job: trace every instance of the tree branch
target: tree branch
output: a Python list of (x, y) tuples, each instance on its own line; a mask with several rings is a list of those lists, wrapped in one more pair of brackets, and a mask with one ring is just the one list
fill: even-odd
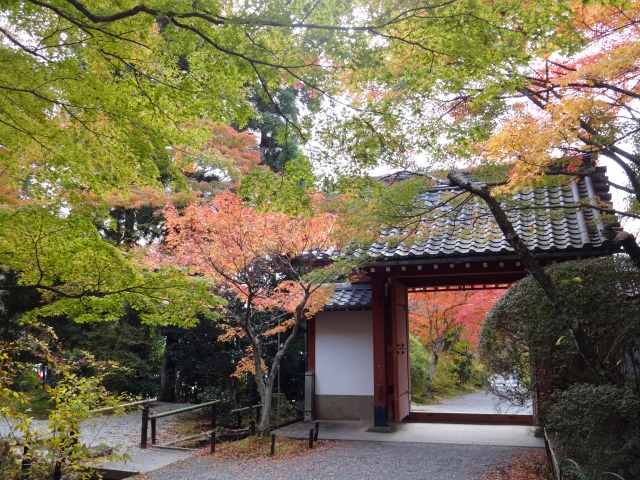
[(612, 379), (601, 363), (596, 353), (591, 346), (588, 336), (576, 318), (571, 312), (564, 298), (553, 283), (551, 279), (533, 255), (527, 246), (517, 233), (502, 207), (491, 193), (488, 187), (472, 181), (472, 179), (464, 177), (455, 170), (451, 170), (447, 176), (451, 183), (483, 199), (489, 208), (506, 239), (523, 262), (530, 273), (535, 279), (544, 292), (565, 325), (570, 332), (581, 355), (599, 380), (604, 384), (613, 384)]

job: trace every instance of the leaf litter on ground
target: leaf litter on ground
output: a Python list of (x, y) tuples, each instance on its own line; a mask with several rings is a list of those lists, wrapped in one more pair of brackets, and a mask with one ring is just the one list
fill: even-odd
[(484, 473), (481, 477), (477, 477), (476, 480), (551, 480), (551, 476), (545, 451), (537, 449), (535, 450), (526, 450), (516, 454), (500, 465), (494, 470)]
[(294, 439), (282, 437), (276, 437), (274, 457), (270, 455), (271, 447), (271, 437), (251, 436), (241, 440), (216, 445), (216, 453), (210, 453), (210, 447), (203, 448), (198, 454), (203, 457), (222, 459), (238, 460), (249, 459), (263, 459), (286, 460), (293, 459), (302, 456), (306, 456), (338, 447), (342, 442), (330, 441), (326, 441), (314, 442), (312, 449), (308, 448), (308, 439)]

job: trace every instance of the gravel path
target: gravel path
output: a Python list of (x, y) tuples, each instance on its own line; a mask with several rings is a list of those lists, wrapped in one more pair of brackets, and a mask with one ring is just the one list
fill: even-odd
[(532, 408), (531, 403), (523, 407), (513, 405), (509, 402), (502, 399), (490, 392), (475, 392), (473, 393), (465, 394), (449, 399), (443, 400), (441, 403), (432, 405), (412, 405), (410, 410), (415, 411), (437, 412), (460, 413), (486, 413), (491, 414), (495, 413), (510, 414), (532, 414)]
[(385, 479), (393, 478), (435, 480), (471, 480), (480, 476), (485, 472), (495, 469), (523, 449), (508, 447), (404, 443), (396, 444), (377, 442), (335, 442), (331, 447), (289, 460), (228, 460), (205, 456), (192, 458), (145, 475), (144, 479), (167, 480), (264, 479)]
[[(102, 443), (112, 447), (119, 446), (125, 449), (138, 446), (140, 442), (141, 422), (141, 412), (138, 410), (119, 417), (104, 416), (82, 422), (80, 428), (82, 442), (90, 446), (96, 446)], [(160, 444), (167, 443), (177, 438), (172, 432), (172, 426), (176, 423), (178, 415), (161, 418), (157, 420), (158, 439)], [(157, 413), (174, 410), (188, 406), (188, 404), (170, 403), (153, 403), (150, 410)], [(0, 437), (10, 435), (11, 427), (4, 419), (0, 419)], [(33, 420), (32, 427), (41, 431), (46, 431), (47, 425), (47, 420)]]

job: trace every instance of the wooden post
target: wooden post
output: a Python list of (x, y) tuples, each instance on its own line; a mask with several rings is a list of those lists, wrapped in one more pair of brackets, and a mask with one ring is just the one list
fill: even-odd
[(142, 411), (142, 415), (141, 438), (141, 442), (140, 447), (146, 450), (147, 446), (147, 433), (148, 429), (149, 411), (149, 407), (147, 404)]
[(214, 428), (211, 433), (211, 438), (210, 443), (211, 441), (210, 447), (210, 451), (211, 453), (215, 453), (216, 434), (216, 430)]
[(237, 427), (239, 430), (242, 426), (242, 414), (239, 410), (237, 413)]
[(261, 408), (259, 405), (257, 408), (256, 406), (255, 419), (255, 423), (258, 424), (260, 423), (260, 414)]
[(23, 448), (23, 454), (21, 467), (22, 473), (22, 478), (26, 479), (30, 476), (29, 475), (31, 468), (31, 461), (29, 457), (28, 456), (29, 449), (26, 445)]
[(255, 436), (256, 432), (255, 425), (255, 421), (251, 420), (249, 424), (249, 428), (250, 434), (251, 436)]
[(314, 434), (314, 441), (316, 441), (317, 443), (319, 428), (319, 422), (317, 422), (315, 423)]
[(271, 456), (274, 456), (275, 452), (275, 441), (276, 437), (275, 434), (272, 434), (271, 437)]
[(216, 408), (216, 404), (214, 404), (210, 407), (212, 407), (211, 424), (212, 427), (215, 431), (216, 425), (216, 416), (217, 412)]
[(312, 427), (309, 432), (309, 448), (313, 448), (313, 447), (314, 429)]
[(156, 436), (156, 418), (152, 417), (151, 420), (151, 433), (152, 445), (154, 445), (157, 443)]

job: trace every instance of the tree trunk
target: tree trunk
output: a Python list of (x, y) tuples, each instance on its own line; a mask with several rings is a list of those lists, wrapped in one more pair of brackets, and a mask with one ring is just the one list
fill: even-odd
[(176, 363), (172, 355), (172, 347), (178, 342), (176, 335), (172, 333), (168, 333), (166, 336), (166, 341), (162, 367), (160, 389), (157, 397), (158, 401), (174, 403), (176, 399), (175, 392), (175, 384), (176, 376), (175, 372), (176, 368)]
[(470, 179), (463, 176), (453, 169), (447, 176), (451, 183), (484, 200), (489, 208), (506, 239), (523, 262), (526, 268), (540, 286), (563, 322), (571, 334), (580, 354), (602, 384), (613, 384), (610, 376), (601, 363), (596, 353), (591, 346), (588, 337), (580, 324), (570, 311), (563, 297), (557, 289), (550, 278), (525, 244), (518, 235), (499, 202), (492, 195), (488, 186), (475, 183)]
[(260, 424), (258, 430), (259, 435), (265, 437), (270, 436), (270, 419), (272, 396), (272, 392), (273, 384), (267, 388), (265, 388), (265, 395), (261, 396), (262, 400), (262, 406)]
[(261, 347), (258, 339), (250, 324), (249, 316), (247, 316), (243, 327), (252, 345), (254, 354), (255, 378), (261, 399), (262, 407), (261, 418), (258, 432), (260, 436), (270, 436), (270, 414), (272, 398), (272, 392), (274, 383), (283, 358), (291, 345), (297, 337), (305, 306), (310, 295), (310, 291), (305, 291), (303, 297), (295, 310), (295, 321), (291, 333), (274, 357), (269, 374), (265, 382), (262, 377), (261, 354)]
[(637, 243), (634, 236), (626, 232), (622, 231), (617, 234), (615, 238), (623, 246), (625, 251), (629, 256), (633, 262), (636, 267), (640, 268), (640, 247)]
[(429, 374), (431, 385), (435, 377), (435, 374), (439, 358), (438, 354), (432, 352), (433, 359), (430, 363), (430, 367)]

